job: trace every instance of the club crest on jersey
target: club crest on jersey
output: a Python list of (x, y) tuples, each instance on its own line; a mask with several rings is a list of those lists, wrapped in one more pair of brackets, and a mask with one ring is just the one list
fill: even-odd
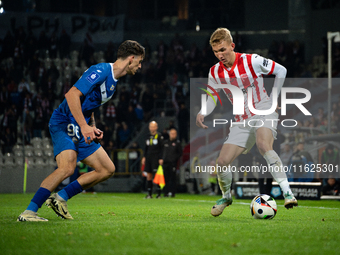
[(99, 78), (100, 77), (99, 74), (94, 71), (85, 78), (92, 84), (96, 82)]
[(116, 88), (115, 87), (113, 84), (110, 89), (110, 91), (112, 91)]

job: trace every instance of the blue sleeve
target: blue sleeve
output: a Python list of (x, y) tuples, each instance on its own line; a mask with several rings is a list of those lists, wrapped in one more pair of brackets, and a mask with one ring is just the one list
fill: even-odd
[(106, 79), (108, 75), (110, 72), (110, 64), (105, 63), (101, 63), (101, 64), (94, 65), (87, 69), (84, 73), (74, 85), (77, 89), (81, 91), (84, 96), (85, 96), (94, 89), (97, 85), (101, 85)]

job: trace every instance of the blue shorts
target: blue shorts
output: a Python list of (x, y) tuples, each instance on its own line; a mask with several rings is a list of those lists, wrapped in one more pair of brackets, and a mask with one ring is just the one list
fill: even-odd
[(49, 128), (53, 144), (54, 152), (54, 158), (60, 153), (65, 150), (69, 150), (70, 149), (75, 151), (78, 153), (77, 157), (77, 161), (80, 161), (86, 158), (92, 154), (102, 146), (92, 141), (89, 145), (85, 143), (85, 140), (80, 130), (79, 126), (75, 120), (66, 116), (55, 111), (52, 115), (49, 124)]

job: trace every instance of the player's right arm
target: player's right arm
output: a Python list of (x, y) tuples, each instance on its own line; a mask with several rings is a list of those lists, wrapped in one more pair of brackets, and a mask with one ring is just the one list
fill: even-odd
[[(207, 96), (206, 107), (206, 112), (203, 111), (203, 109), (201, 109), (196, 118), (196, 125), (201, 128), (206, 129), (209, 127), (203, 124), (204, 120), (205, 117), (212, 113), (212, 112), (216, 106), (215, 102), (218, 100), (217, 96), (213, 94), (215, 93), (209, 88), (207, 88), (207, 92), (208, 91), (213, 95), (213, 99), (210, 95)], [(208, 82), (209, 86), (213, 87), (217, 84), (215, 80), (212, 76), (210, 71), (209, 70), (209, 75)], [(219, 92), (219, 89), (216, 89), (217, 92)]]
[(65, 95), (69, 108), (72, 114), (79, 126), (84, 137), (86, 143), (90, 144), (96, 136), (100, 136), (100, 131), (94, 126), (91, 127), (87, 122), (82, 111), (81, 101), (81, 97), (86, 96), (99, 84), (102, 84), (105, 80), (108, 74), (108, 68), (105, 68), (105, 64), (98, 64), (98, 65), (91, 66), (88, 70), (87, 69), (84, 73), (69, 91)]
[(82, 112), (80, 97), (83, 96), (82, 91), (78, 90), (74, 85), (65, 95), (69, 108), (72, 114), (79, 126), (84, 137), (86, 144), (90, 144), (95, 137), (96, 139), (96, 134), (100, 135), (99, 131), (97, 131), (96, 127), (92, 127), (88, 125)]

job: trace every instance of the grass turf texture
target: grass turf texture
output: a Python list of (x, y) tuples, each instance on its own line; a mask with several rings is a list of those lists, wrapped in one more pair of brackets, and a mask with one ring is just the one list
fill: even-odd
[(47, 218), (50, 222), (16, 222), (16, 218), (25, 208), (34, 194), (1, 194), (0, 225), (0, 253), (8, 255), (13, 254), (94, 254), (98, 255), (113, 254), (243, 254), (336, 254), (340, 246), (340, 201), (299, 201), (300, 206), (291, 210), (286, 210), (283, 206), (283, 200), (277, 200), (278, 212), (275, 218), (271, 220), (256, 220), (251, 217), (249, 206), (250, 200), (234, 200), (234, 204), (226, 208), (221, 216), (215, 218), (210, 215), (210, 209), (218, 197), (179, 194), (176, 198), (145, 199), (143, 194), (102, 193), (100, 194), (80, 194), (68, 201), (69, 211), (75, 220), (64, 220), (57, 217), (55, 213), (44, 205), (39, 211), (40, 216)]

